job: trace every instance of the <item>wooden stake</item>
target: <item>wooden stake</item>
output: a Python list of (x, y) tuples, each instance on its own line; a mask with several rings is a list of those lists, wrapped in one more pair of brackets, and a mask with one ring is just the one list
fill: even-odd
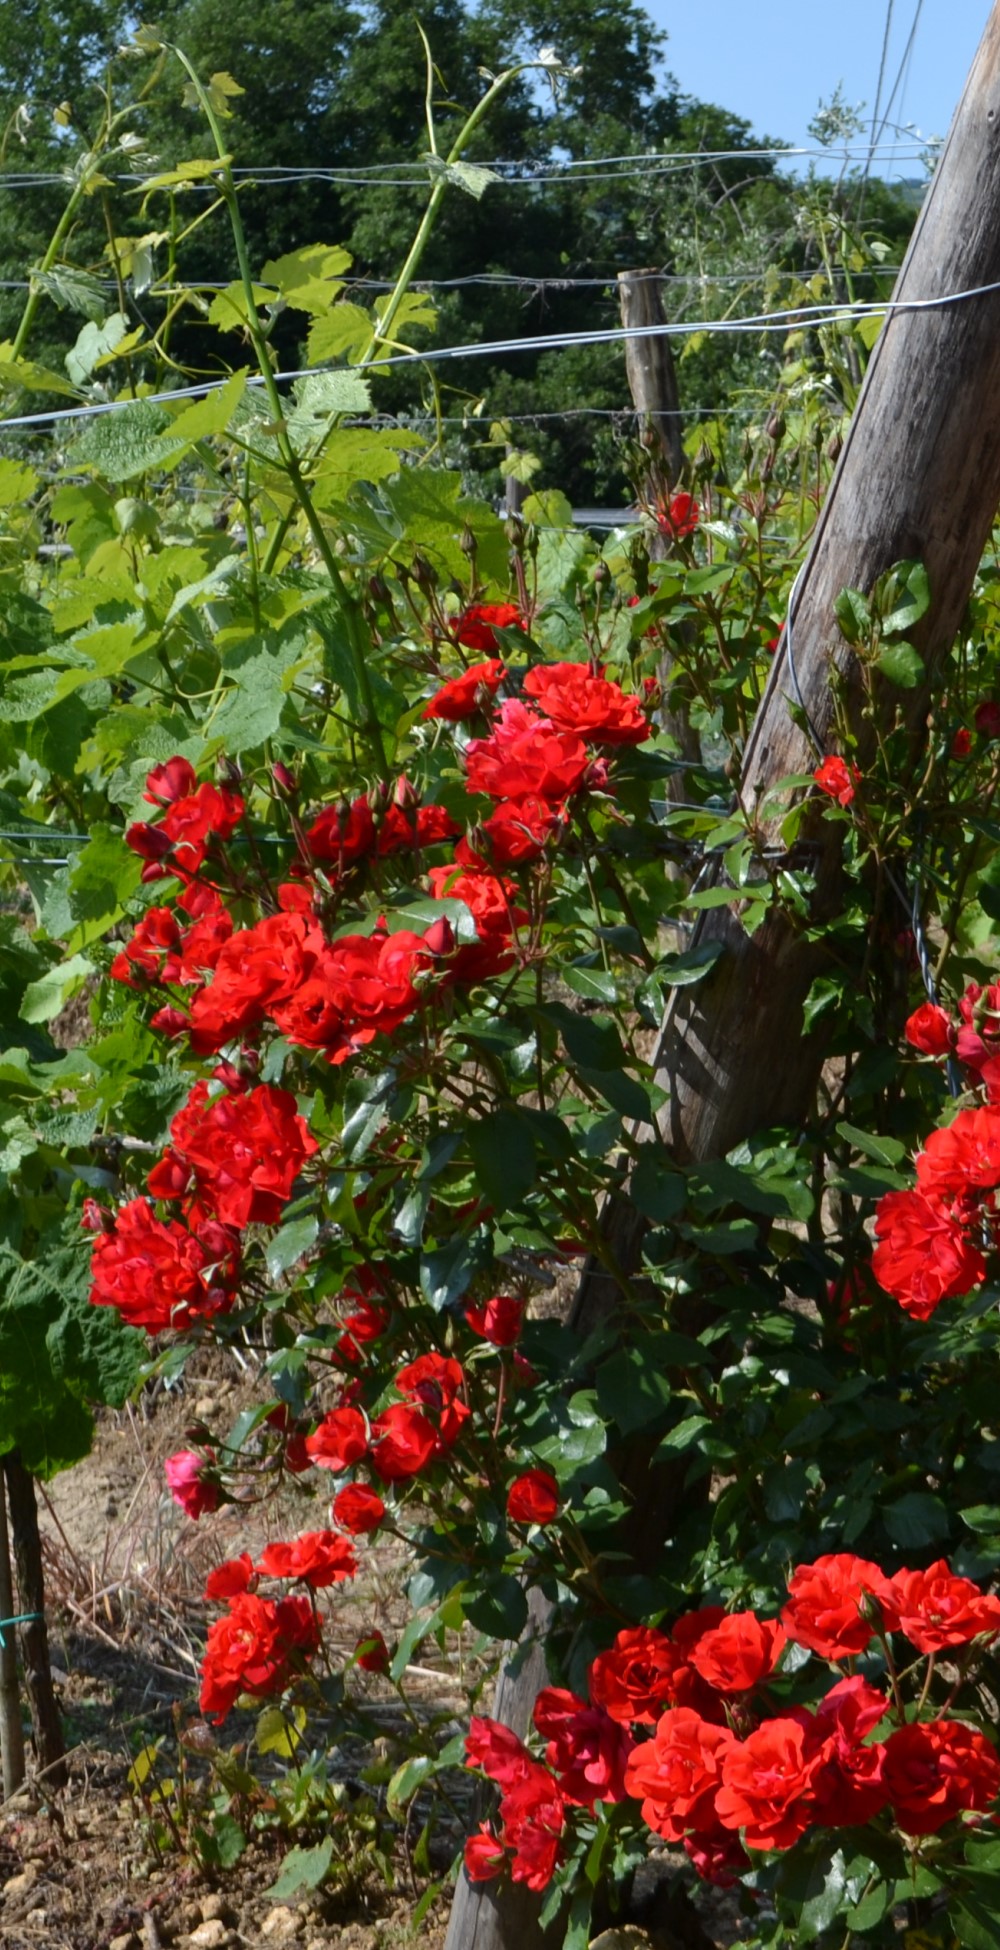
[[(624, 345), (627, 380), (639, 418), (639, 438), (649, 455), (648, 497), (652, 506), (669, 496), (670, 489), (680, 478), (684, 462), (678, 385), (670, 341), (665, 335), (626, 339)], [(627, 330), (665, 324), (661, 281), (655, 269), (645, 269), (618, 273), (618, 285), (622, 325)], [(659, 535), (650, 552), (656, 560), (667, 552)]]
[(26, 1689), (33, 1728), (38, 1767), (50, 1789), (66, 1786), (65, 1749), (59, 1713), (53, 1689), (44, 1608), (44, 1586), (34, 1481), (16, 1450), (8, 1452), (2, 1460), (10, 1506), (10, 1523), (21, 1608), (28, 1620), (18, 1628)]
[[(11, 1623), (0, 1627), (0, 1752), (4, 1798), (8, 1798), (17, 1792), (25, 1780), (25, 1755), (18, 1684), (15, 1628)], [(16, 1613), (12, 1580), (3, 1472), (0, 1468), (0, 1621), (13, 1619)]]

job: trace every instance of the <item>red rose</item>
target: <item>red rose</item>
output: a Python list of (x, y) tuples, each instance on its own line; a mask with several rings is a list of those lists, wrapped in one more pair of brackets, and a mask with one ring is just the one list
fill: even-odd
[(972, 744), (971, 733), (967, 727), (962, 726), (957, 729), (953, 736), (950, 749), (950, 755), (953, 759), (960, 760), (969, 756)]
[(377, 1674), (386, 1674), (390, 1671), (391, 1661), (389, 1650), (383, 1635), (378, 1629), (374, 1628), (357, 1641), (354, 1654), (357, 1665), (363, 1670)]
[(759, 1619), (753, 1611), (729, 1614), (714, 1628), (701, 1636), (690, 1652), (690, 1663), (707, 1683), (723, 1694), (746, 1692), (774, 1670), (785, 1643), (785, 1633), (778, 1621)]
[(466, 1873), (470, 1881), (477, 1882), (492, 1880), (501, 1872), (506, 1864), (507, 1856), (504, 1846), (487, 1825), (481, 1824), (479, 1831), (466, 1840), (464, 1848), (464, 1864)]
[(197, 1196), (227, 1224), (242, 1227), (255, 1222), (269, 1224), (278, 1220), (302, 1165), (318, 1150), (292, 1094), (265, 1083), (239, 1097), (226, 1092), (210, 1098), (207, 1082), (199, 1081), (171, 1123), (172, 1147), (147, 1180), (155, 1196), (178, 1197), (178, 1165), (182, 1184), (185, 1168), (193, 1175)]
[(722, 1753), (722, 1782), (715, 1797), (715, 1809), (724, 1827), (741, 1830), (747, 1849), (786, 1849), (799, 1839), (814, 1818), (815, 1780), (822, 1758), (813, 1750), (808, 1733), (796, 1719), (778, 1717), (763, 1723), (742, 1742), (733, 1740)]
[(505, 1725), (486, 1716), (472, 1715), (465, 1740), (466, 1766), (479, 1769), (498, 1785), (506, 1790), (525, 1778), (535, 1764), (523, 1742)]
[(566, 662), (534, 666), (525, 677), (524, 690), (558, 729), (594, 742), (612, 745), (635, 745), (650, 738), (650, 726), (635, 696), (626, 695), (618, 684), (601, 674), (594, 674), (587, 664)]
[(336, 805), (323, 809), (305, 836), (311, 858), (331, 865), (338, 874), (370, 856), (383, 857), (406, 849), (419, 850), (458, 835), (459, 829), (444, 807), (434, 805), (403, 807), (391, 802), (377, 818), (367, 797), (360, 797), (346, 805)]
[(678, 1653), (664, 1633), (652, 1627), (640, 1626), (622, 1629), (610, 1649), (597, 1655), (590, 1668), (589, 1688), (592, 1701), (603, 1706), (613, 1719), (624, 1724), (652, 1725), (657, 1721), (664, 1705), (673, 1700), (673, 1675), (678, 1662)]
[(92, 1304), (115, 1307), (125, 1321), (152, 1334), (187, 1327), (196, 1319), (206, 1318), (231, 1306), (238, 1269), (238, 1238), (226, 1226), (204, 1219), (192, 1231), (175, 1220), (160, 1222), (147, 1198), (137, 1198), (118, 1210), (111, 1229), (96, 1236), (92, 1250)]
[(673, 497), (666, 509), (661, 507), (657, 513), (657, 525), (661, 533), (671, 539), (681, 539), (693, 532), (699, 520), (700, 510), (697, 500), (689, 494), (681, 493)]
[(892, 1581), (894, 1603), (898, 1616), (898, 1627), (920, 1652), (929, 1653), (967, 1643), (984, 1633), (995, 1634), (1000, 1628), (1000, 1599), (984, 1594), (973, 1581), (951, 1573), (946, 1560), (939, 1560), (926, 1570), (900, 1571)]
[(467, 608), (454, 623), (452, 630), (454, 641), (465, 647), (486, 653), (494, 652), (499, 648), (495, 632), (499, 628), (525, 630), (526, 624), (517, 605), (508, 603), (493, 604), (476, 604)]
[(377, 1529), (385, 1517), (385, 1506), (380, 1496), (372, 1488), (362, 1484), (351, 1484), (341, 1489), (334, 1498), (331, 1512), (334, 1520), (353, 1535), (365, 1535)]
[(918, 1191), (887, 1193), (877, 1203), (875, 1230), (879, 1242), (872, 1256), (872, 1271), (880, 1286), (916, 1319), (927, 1320), (943, 1299), (965, 1295), (986, 1278), (986, 1263), (978, 1247), (970, 1242), (960, 1221), (937, 1199), (928, 1198)]
[(811, 1732), (818, 1745), (821, 1763), (816, 1773), (814, 1821), (825, 1826), (862, 1826), (882, 1810), (888, 1799), (884, 1781), (884, 1745), (864, 1743), (866, 1737), (889, 1712), (889, 1701), (857, 1675), (839, 1682), (820, 1703)]
[(366, 1454), (369, 1443), (368, 1430), (364, 1415), (355, 1406), (343, 1406), (328, 1413), (313, 1433), (304, 1440), (306, 1450), (315, 1466), (341, 1473)]
[(642, 1802), (641, 1814), (649, 1827), (669, 1841), (679, 1841), (687, 1830), (711, 1829), (715, 1824), (716, 1797), (721, 1784), (723, 1759), (734, 1738), (728, 1728), (707, 1722), (689, 1707), (669, 1708), (660, 1716), (653, 1738), (634, 1749), (626, 1767), (625, 1783), (627, 1792)]
[(546, 1688), (539, 1693), (532, 1713), (536, 1729), (548, 1740), (545, 1759), (566, 1801), (592, 1809), (597, 1801), (618, 1802), (625, 1797), (625, 1769), (633, 1743), (627, 1731), (599, 1707), (591, 1706), (566, 1689)]
[(507, 1514), (512, 1522), (525, 1525), (546, 1525), (552, 1522), (558, 1511), (560, 1498), (556, 1478), (549, 1472), (540, 1468), (532, 1468), (517, 1478), (510, 1487), (507, 1497)]
[(243, 1692), (266, 1698), (282, 1691), (299, 1665), (318, 1648), (320, 1627), (308, 1598), (296, 1596), (273, 1602), (245, 1592), (232, 1599), (228, 1614), (211, 1625), (202, 1667), (201, 1711), (220, 1721)]
[(1000, 738), (1000, 704), (993, 701), (986, 701), (978, 706), (974, 715), (975, 730), (984, 738), (991, 741)]
[(990, 1191), (1000, 1185), (1000, 1108), (991, 1104), (984, 1107), (960, 1111), (947, 1127), (932, 1131), (916, 1161), (916, 1177), (920, 1192), (931, 1198), (961, 1198), (974, 1191)]
[(483, 869), (462, 872), (453, 867), (431, 868), (428, 877), (433, 897), (436, 901), (446, 898), (461, 900), (474, 920), (478, 940), (459, 947), (450, 960), (449, 975), (453, 981), (481, 981), (509, 967), (513, 960), (511, 941), (514, 926), (523, 927), (529, 920), (527, 912), (516, 904), (517, 886)]
[(255, 1587), (256, 1581), (255, 1568), (250, 1553), (245, 1551), (238, 1557), (224, 1562), (213, 1570), (207, 1577), (204, 1592), (205, 1599), (219, 1601), (229, 1599)]
[(379, 1476), (386, 1482), (405, 1480), (418, 1474), (439, 1452), (438, 1436), (432, 1422), (418, 1409), (405, 1404), (398, 1404), (383, 1411), (372, 1423), (372, 1445), (370, 1461)]
[(472, 716), (482, 705), (484, 693), (495, 695), (504, 675), (504, 665), (501, 659), (492, 660), (472, 666), (458, 677), (447, 683), (432, 696), (421, 713), (422, 720), (438, 719), (450, 722), (459, 722)]
[(955, 1040), (955, 1032), (946, 1011), (938, 1005), (928, 1001), (921, 1005), (908, 1019), (904, 1027), (904, 1034), (908, 1043), (923, 1053), (934, 1056), (948, 1055)]
[(325, 1588), (354, 1576), (357, 1570), (357, 1561), (354, 1551), (344, 1538), (329, 1531), (316, 1531), (302, 1534), (292, 1542), (275, 1542), (266, 1547), (256, 1567), (261, 1574), (269, 1577), (301, 1580), (314, 1589)]
[(469, 1418), (471, 1412), (462, 1397), (464, 1378), (460, 1363), (453, 1358), (432, 1352), (420, 1357), (400, 1370), (395, 1377), (395, 1386), (401, 1394), (420, 1405), (421, 1409), (435, 1419), (441, 1445), (448, 1448), (456, 1441), (463, 1425)]
[(843, 807), (849, 806), (855, 795), (855, 787), (860, 782), (861, 774), (856, 765), (848, 764), (840, 755), (831, 755), (814, 771), (813, 778), (822, 791)]
[(1000, 1765), (995, 1750), (983, 1733), (963, 1722), (940, 1720), (930, 1723), (912, 1723), (892, 1733), (885, 1746), (885, 1786), (899, 1826), (912, 1837), (935, 1833), (956, 1815), (965, 1812), (981, 1812), (988, 1808), (1000, 1792)]
[(895, 1623), (892, 1585), (875, 1564), (847, 1553), (827, 1555), (794, 1571), (789, 1584), (789, 1600), (780, 1617), (789, 1639), (812, 1649), (830, 1661), (858, 1655), (866, 1650), (876, 1630), (873, 1621), (881, 1613), (888, 1629)]
[(348, 1311), (342, 1315), (343, 1333), (336, 1344), (331, 1358), (338, 1364), (356, 1365), (364, 1359), (364, 1349), (379, 1339), (385, 1330), (389, 1319), (388, 1310), (363, 1296), (347, 1291), (342, 1298), (353, 1303)]
[(513, 1882), (524, 1882), (529, 1889), (539, 1892), (547, 1886), (557, 1866), (560, 1840), (565, 1820), (565, 1806), (562, 1795), (546, 1768), (531, 1762), (529, 1772), (502, 1795), (500, 1813), (505, 1843), (512, 1849), (511, 1873)]
[(503, 801), (534, 796), (548, 802), (561, 803), (582, 787), (592, 764), (584, 744), (574, 732), (560, 730), (549, 721), (533, 712), (521, 700), (509, 699), (499, 709), (489, 738), (469, 741), (466, 751), (468, 789)]
[(993, 984), (984, 989), (978, 983), (969, 983), (958, 1005), (961, 1022), (956, 1041), (957, 1056), (965, 1066), (977, 1072), (982, 1072), (984, 1065), (1000, 1053), (1000, 984)]
[(469, 1306), (466, 1310), (466, 1320), (475, 1333), (497, 1347), (510, 1347), (519, 1339), (524, 1319), (524, 1303), (510, 1296), (495, 1296), (478, 1307)]
[(235, 1038), (255, 1029), (275, 1006), (295, 996), (314, 973), (327, 945), (313, 916), (281, 912), (231, 936), (220, 948), (210, 982), (194, 997), (191, 1008), (191, 1042), (197, 1054), (211, 1054)]
[(150, 803), (157, 805), (169, 805), (192, 794), (196, 784), (196, 773), (188, 760), (180, 756), (176, 756), (154, 769), (148, 774), (143, 796)]
[(219, 1504), (219, 1488), (207, 1473), (214, 1457), (201, 1455), (194, 1451), (184, 1450), (167, 1457), (164, 1464), (164, 1471), (172, 1497), (191, 1519), (196, 1520), (203, 1514), (214, 1512)]
[(457, 865), (474, 869), (485, 867), (500, 868), (509, 865), (524, 865), (540, 857), (548, 840), (560, 834), (566, 822), (565, 808), (549, 802), (534, 794), (517, 799), (500, 801), (485, 821), (456, 846), (454, 857)]

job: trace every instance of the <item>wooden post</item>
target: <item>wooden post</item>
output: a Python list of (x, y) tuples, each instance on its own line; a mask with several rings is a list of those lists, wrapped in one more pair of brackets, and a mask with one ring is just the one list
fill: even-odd
[[(823, 748), (835, 723), (831, 671), (837, 669), (863, 762), (874, 737), (861, 715), (856, 666), (836, 627), (833, 604), (845, 585), (867, 590), (897, 559), (921, 558), (929, 574), (932, 604), (912, 637), (931, 672), (956, 632), (1000, 499), (1000, 289), (939, 306), (925, 302), (1000, 282), (1000, 0), (995, 2), (897, 283), (893, 304), (921, 306), (891, 315), (871, 356), (866, 379), (801, 578), (793, 616), (794, 680), (783, 638), (744, 756), (739, 792), (749, 807), (787, 775), (814, 769), (817, 756), (787, 707), (797, 690)], [(801, 1006), (818, 964), (818, 953), (776, 915), (748, 937), (734, 911), (722, 907), (702, 915), (699, 939), (721, 938), (726, 950), (705, 982), (676, 992), (663, 1023), (655, 1075), (672, 1094), (661, 1119), (663, 1133), (681, 1159), (716, 1158), (761, 1126), (799, 1121), (808, 1108), (823, 1062), (824, 1041), (801, 1034)], [(477, 1888), (460, 1884), (445, 1950), (547, 1950), (543, 1933), (526, 1929), (520, 1907), (508, 1926), (504, 1889), (486, 1907)], [(816, 822), (818, 912), (838, 896), (841, 833), (832, 822)], [(926, 694), (894, 692), (892, 706), (904, 702), (916, 737), (923, 728)], [(530, 1712), (526, 1678), (515, 1682), (507, 1709), (524, 1725)], [(609, 1214), (615, 1229), (628, 1223), (616, 1201)], [(588, 1322), (591, 1307), (583, 1294), (575, 1317)]]
[[(672, 487), (679, 481), (684, 464), (679, 391), (670, 340), (666, 337), (626, 338), (624, 346), (627, 379), (639, 420), (639, 438), (648, 455), (648, 469), (643, 491), (647, 504), (654, 508), (668, 505)], [(665, 323), (660, 276), (654, 269), (618, 273), (618, 284), (622, 322), (625, 330)], [(674, 738), (681, 758), (693, 765), (701, 761), (700, 739), (691, 726), (687, 705), (676, 700), (662, 713), (663, 728)], [(651, 561), (665, 561), (672, 545), (668, 535), (657, 525), (647, 539)], [(668, 796), (680, 800), (685, 797), (684, 774), (679, 772), (668, 784)], [(664, 653), (659, 672), (665, 693), (670, 684), (674, 659)]]
[[(4, 1797), (8, 1798), (20, 1789), (25, 1777), (25, 1756), (18, 1685), (15, 1628), (10, 1624), (0, 1624), (0, 1754)], [(12, 1580), (3, 1472), (0, 1467), (0, 1621), (12, 1620), (16, 1613)]]
[(16, 1450), (8, 1452), (2, 1460), (10, 1506), (10, 1523), (21, 1608), (28, 1618), (19, 1629), (26, 1692), (32, 1721), (38, 1769), (49, 1789), (66, 1785), (65, 1750), (60, 1719), (53, 1689), (44, 1608), (44, 1587), (34, 1482)]
[[(627, 380), (639, 418), (639, 439), (649, 454), (649, 499), (654, 506), (680, 478), (683, 466), (679, 392), (671, 345), (667, 336), (624, 339)], [(618, 286), (622, 324), (626, 331), (665, 323), (661, 279), (654, 268), (619, 273)], [(665, 539), (658, 534), (651, 550), (654, 559), (661, 559), (666, 552)]]

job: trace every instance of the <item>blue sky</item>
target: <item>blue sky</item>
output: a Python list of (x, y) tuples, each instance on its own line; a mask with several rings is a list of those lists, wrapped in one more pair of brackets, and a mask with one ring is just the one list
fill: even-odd
[[(894, 122), (916, 124), (924, 136), (945, 135), (990, 12), (989, 0), (851, 0), (712, 0), (643, 0), (647, 11), (668, 34), (667, 65), (685, 92), (719, 104), (749, 120), (757, 131), (798, 145), (810, 142), (806, 130), (821, 98), (827, 101), (839, 82), (849, 105), (867, 104), (867, 131), (874, 106), (888, 6), (892, 9), (882, 106), (902, 74), (890, 116)], [(896, 171), (888, 158), (876, 166), (880, 174), (920, 175), (919, 164), (901, 161)], [(904, 66), (904, 55), (916, 15), (917, 21), (911, 54)]]

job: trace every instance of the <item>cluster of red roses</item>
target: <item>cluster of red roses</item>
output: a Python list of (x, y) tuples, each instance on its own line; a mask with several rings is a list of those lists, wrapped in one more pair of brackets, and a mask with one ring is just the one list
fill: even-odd
[(303, 1165), (318, 1149), (292, 1094), (265, 1083), (252, 1088), (230, 1065), (215, 1095), (206, 1080), (198, 1080), (171, 1125), (171, 1145), (149, 1174), (146, 1185), (153, 1198), (174, 1203), (181, 1216), (160, 1220), (147, 1197), (134, 1198), (112, 1216), (88, 1199), (83, 1223), (97, 1233), (92, 1253), (92, 1303), (116, 1307), (126, 1321), (151, 1333), (188, 1326), (194, 1319), (211, 1315), (231, 1305), (240, 1268), (240, 1230), (252, 1223), (275, 1224)]
[[(488, 1880), (508, 1866), (513, 1879), (540, 1891), (556, 1870), (571, 1809), (637, 1799), (648, 1828), (683, 1847), (702, 1876), (724, 1882), (751, 1865), (746, 1851), (787, 1850), (812, 1826), (862, 1826), (885, 1811), (911, 1838), (934, 1834), (958, 1816), (983, 1814), (1000, 1794), (1000, 1760), (988, 1736), (965, 1720), (907, 1718), (890, 1649), (894, 1633), (925, 1655), (993, 1639), (1000, 1630), (1000, 1602), (940, 1562), (925, 1570), (903, 1570), (889, 1578), (875, 1563), (838, 1553), (794, 1571), (780, 1621), (711, 1607), (684, 1615), (668, 1632), (644, 1626), (625, 1629), (590, 1665), (588, 1702), (561, 1688), (547, 1688), (539, 1695), (533, 1722), (545, 1745), (542, 1759), (499, 1722), (474, 1718), (467, 1741), (467, 1765), (482, 1769), (500, 1789), (499, 1834), (486, 1824), (466, 1844), (466, 1868), (472, 1880)], [(839, 1680), (812, 1706), (775, 1703), (773, 1686), (787, 1641), (836, 1664), (865, 1654), (877, 1636), (892, 1680), (889, 1694), (857, 1674)], [(922, 1670), (912, 1675), (923, 1708)]]
[(916, 1188), (887, 1194), (879, 1202), (876, 1218), (877, 1245), (871, 1264), (877, 1281), (914, 1317), (925, 1321), (943, 1299), (963, 1296), (982, 1283), (987, 1273), (986, 1253), (996, 1237), (996, 1193), (1000, 1183), (1000, 986), (970, 984), (960, 1001), (958, 1023), (937, 1003), (925, 1002), (908, 1020), (905, 1031), (909, 1044), (927, 1055), (957, 1061), (965, 1070), (971, 1087), (983, 1089), (987, 1103), (960, 1111), (948, 1127), (932, 1132), (916, 1160)]
[[(221, 1720), (241, 1693), (264, 1698), (283, 1691), (321, 1645), (321, 1622), (298, 1597), (273, 1601), (255, 1595), (260, 1576), (300, 1581), (315, 1591), (354, 1576), (358, 1565), (351, 1539), (375, 1533), (386, 1518), (386, 1505), (378, 1490), (365, 1481), (348, 1481), (336, 1492), (330, 1513), (337, 1530), (316, 1531), (267, 1547), (255, 1565), (248, 1551), (222, 1565), (207, 1581), (205, 1596), (229, 1602), (229, 1612), (212, 1626), (203, 1664), (202, 1709)], [(382, 1487), (404, 1484), (448, 1454), (471, 1418), (466, 1375), (458, 1359), (432, 1351), (398, 1369), (393, 1383), (402, 1400), (369, 1419), (358, 1403), (361, 1381), (351, 1378), (343, 1387), (339, 1403), (305, 1436), (289, 1427), (288, 1411), (278, 1407), (268, 1418), (282, 1433), (284, 1466), (295, 1472), (314, 1466), (340, 1475), (362, 1465), (377, 1477)], [(166, 1476), (175, 1500), (194, 1518), (217, 1507), (220, 1493), (212, 1455), (186, 1449), (167, 1459)], [(388, 1326), (388, 1311), (363, 1295), (351, 1295), (332, 1365), (353, 1370)], [(549, 1472), (536, 1467), (520, 1473), (509, 1486), (507, 1507), (511, 1521), (527, 1526), (552, 1522), (560, 1504), (557, 1484)], [(524, 1305), (510, 1296), (500, 1295), (466, 1309), (471, 1331), (499, 1349), (512, 1348), (520, 1332)], [(380, 1633), (361, 1641), (356, 1661), (368, 1670), (383, 1671), (389, 1658)]]
[(274, 1601), (255, 1595), (259, 1577), (302, 1582), (313, 1592), (354, 1577), (357, 1570), (356, 1554), (345, 1538), (329, 1530), (302, 1534), (292, 1543), (276, 1542), (267, 1546), (256, 1565), (247, 1551), (221, 1565), (206, 1581), (205, 1597), (229, 1602), (229, 1611), (211, 1626), (202, 1667), (201, 1708), (215, 1719), (222, 1720), (242, 1693), (264, 1699), (282, 1693), (317, 1650), (321, 1641), (321, 1621), (309, 1597), (294, 1594)]
[[(401, 1400), (370, 1416), (361, 1405), (364, 1381), (354, 1373), (389, 1326), (390, 1311), (365, 1295), (348, 1291), (343, 1296), (342, 1332), (330, 1356), (333, 1369), (348, 1370), (336, 1404), (308, 1432), (291, 1424), (287, 1409), (279, 1405), (266, 1419), (279, 1431), (283, 1467), (295, 1474), (314, 1467), (342, 1475), (362, 1464), (383, 1485), (404, 1484), (447, 1456), (472, 1417), (467, 1373), (459, 1359), (433, 1350), (398, 1368), (392, 1383)], [(218, 1506), (219, 1488), (214, 1454), (185, 1450), (167, 1459), (165, 1470), (173, 1496), (190, 1517), (197, 1518)], [(558, 1485), (549, 1471), (537, 1467), (521, 1472), (509, 1486), (507, 1508), (512, 1521), (525, 1526), (551, 1524), (559, 1509)], [(519, 1336), (524, 1313), (523, 1303), (506, 1294), (466, 1308), (466, 1321), (474, 1334), (501, 1351), (513, 1348)], [(333, 1518), (345, 1530), (357, 1536), (376, 1530), (386, 1514), (382, 1497), (368, 1483), (350, 1482), (334, 1498)], [(528, 1364), (516, 1353), (507, 1388), (533, 1376)], [(379, 1370), (374, 1385), (383, 1393)]]
[[(132, 987), (170, 990), (151, 1023), (207, 1058), (273, 1027), (290, 1042), (339, 1064), (380, 1036), (390, 1035), (422, 1007), (430, 991), (486, 980), (512, 966), (517, 932), (530, 921), (516, 884), (497, 868), (530, 866), (565, 829), (573, 796), (606, 782), (606, 763), (587, 747), (634, 745), (650, 735), (639, 701), (588, 665), (560, 663), (530, 668), (522, 686), (530, 703), (511, 697), (498, 708), (488, 736), (467, 743), (468, 789), (494, 799), (494, 811), (465, 838), (442, 806), (422, 806), (408, 783), (323, 810), (307, 830), (296, 821), (298, 855), (277, 892), (278, 910), (237, 931), (220, 889), (226, 847), (245, 816), (245, 799), (231, 788), (197, 784), (189, 761), (177, 756), (150, 772), (144, 796), (161, 816), (129, 828), (127, 841), (144, 860), (143, 879), (176, 878), (183, 886), (175, 905), (150, 908), (111, 967), (110, 975)], [(128, 1321), (153, 1333), (209, 1315), (230, 1304), (240, 1269), (240, 1231), (251, 1223), (275, 1224), (301, 1167), (318, 1149), (289, 1094), (269, 1085), (248, 1086), (257, 1052), (243, 1047), (243, 1062), (219, 1062), (212, 1085), (200, 1080), (173, 1122), (171, 1147), (147, 1180), (150, 1196), (173, 1203), (174, 1215), (162, 1219), (147, 1198), (135, 1199), (111, 1218), (91, 1202), (85, 1222), (98, 1233), (93, 1255), (94, 1303), (116, 1306)], [(460, 901), (473, 919), (474, 939), (457, 943), (449, 922), (441, 918), (422, 932), (385, 928), (328, 939), (318, 913), (323, 896), (313, 870), (335, 884), (371, 859), (456, 842), (452, 863), (430, 867), (425, 882), (432, 896)], [(441, 688), (423, 715), (456, 722), (492, 703), (505, 671), (496, 657)], [(491, 635), (509, 606), (482, 606), (468, 628)], [(232, 880), (245, 895), (245, 875)]]

